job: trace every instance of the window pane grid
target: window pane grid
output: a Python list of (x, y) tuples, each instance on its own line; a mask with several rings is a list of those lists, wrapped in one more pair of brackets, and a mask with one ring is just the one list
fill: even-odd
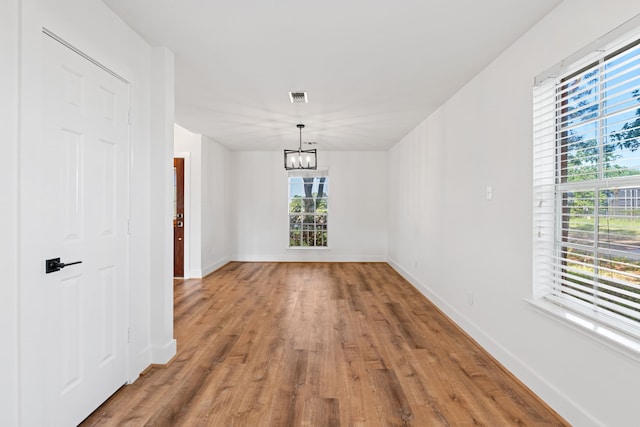
[[(636, 318), (629, 310), (640, 310), (640, 220), (640, 209), (634, 209), (639, 203), (640, 188), (595, 188), (591, 191), (575, 192), (562, 192), (559, 205), (559, 214), (561, 218), (557, 242), (559, 257), (555, 260), (563, 267), (558, 283), (563, 290), (565, 287), (582, 292), (589, 290), (592, 302), (598, 307), (624, 316)], [(612, 308), (617, 304), (622, 307), (618, 310)], [(598, 300), (602, 298), (606, 300), (602, 305)], [(567, 294), (578, 297), (573, 291)]]
[(289, 247), (328, 247), (328, 177), (324, 177), (289, 177)]

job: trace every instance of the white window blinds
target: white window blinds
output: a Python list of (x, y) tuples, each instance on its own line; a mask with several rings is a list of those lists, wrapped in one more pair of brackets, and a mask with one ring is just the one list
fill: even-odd
[(589, 60), (535, 85), (533, 97), (534, 145), (533, 149), (534, 169), (534, 297), (540, 297), (640, 338), (640, 40), (632, 38), (590, 56)]

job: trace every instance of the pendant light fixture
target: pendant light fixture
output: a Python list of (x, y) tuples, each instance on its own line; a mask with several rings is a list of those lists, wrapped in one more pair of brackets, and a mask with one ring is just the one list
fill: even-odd
[(316, 149), (302, 150), (302, 129), (306, 126), (303, 124), (297, 124), (296, 126), (300, 131), (299, 150), (284, 150), (284, 165), (286, 170), (295, 170), (299, 169), (308, 170), (317, 170), (317, 156)]

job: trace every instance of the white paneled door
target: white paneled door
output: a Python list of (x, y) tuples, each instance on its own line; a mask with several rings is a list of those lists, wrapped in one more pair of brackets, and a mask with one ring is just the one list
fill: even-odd
[[(42, 319), (45, 370), (44, 405), (48, 413), (47, 424), (65, 426), (76, 425), (127, 381), (128, 318), (127, 250), (129, 121), (129, 85), (43, 32), (43, 91), (42, 138), (39, 145), (46, 159), (39, 177), (42, 183), (34, 196), (40, 199), (39, 223), (33, 225), (40, 228), (39, 242), (26, 242), (41, 246), (43, 256), (41, 282), (44, 301)], [(50, 260), (51, 272), (46, 272), (45, 259)]]

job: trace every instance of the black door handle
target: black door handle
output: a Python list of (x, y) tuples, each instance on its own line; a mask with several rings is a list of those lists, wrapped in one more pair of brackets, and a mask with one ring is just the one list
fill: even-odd
[(47, 274), (58, 271), (68, 266), (82, 263), (82, 261), (78, 261), (69, 263), (64, 263), (60, 262), (60, 258), (56, 258), (52, 259), (49, 259), (45, 261), (46, 273)]

